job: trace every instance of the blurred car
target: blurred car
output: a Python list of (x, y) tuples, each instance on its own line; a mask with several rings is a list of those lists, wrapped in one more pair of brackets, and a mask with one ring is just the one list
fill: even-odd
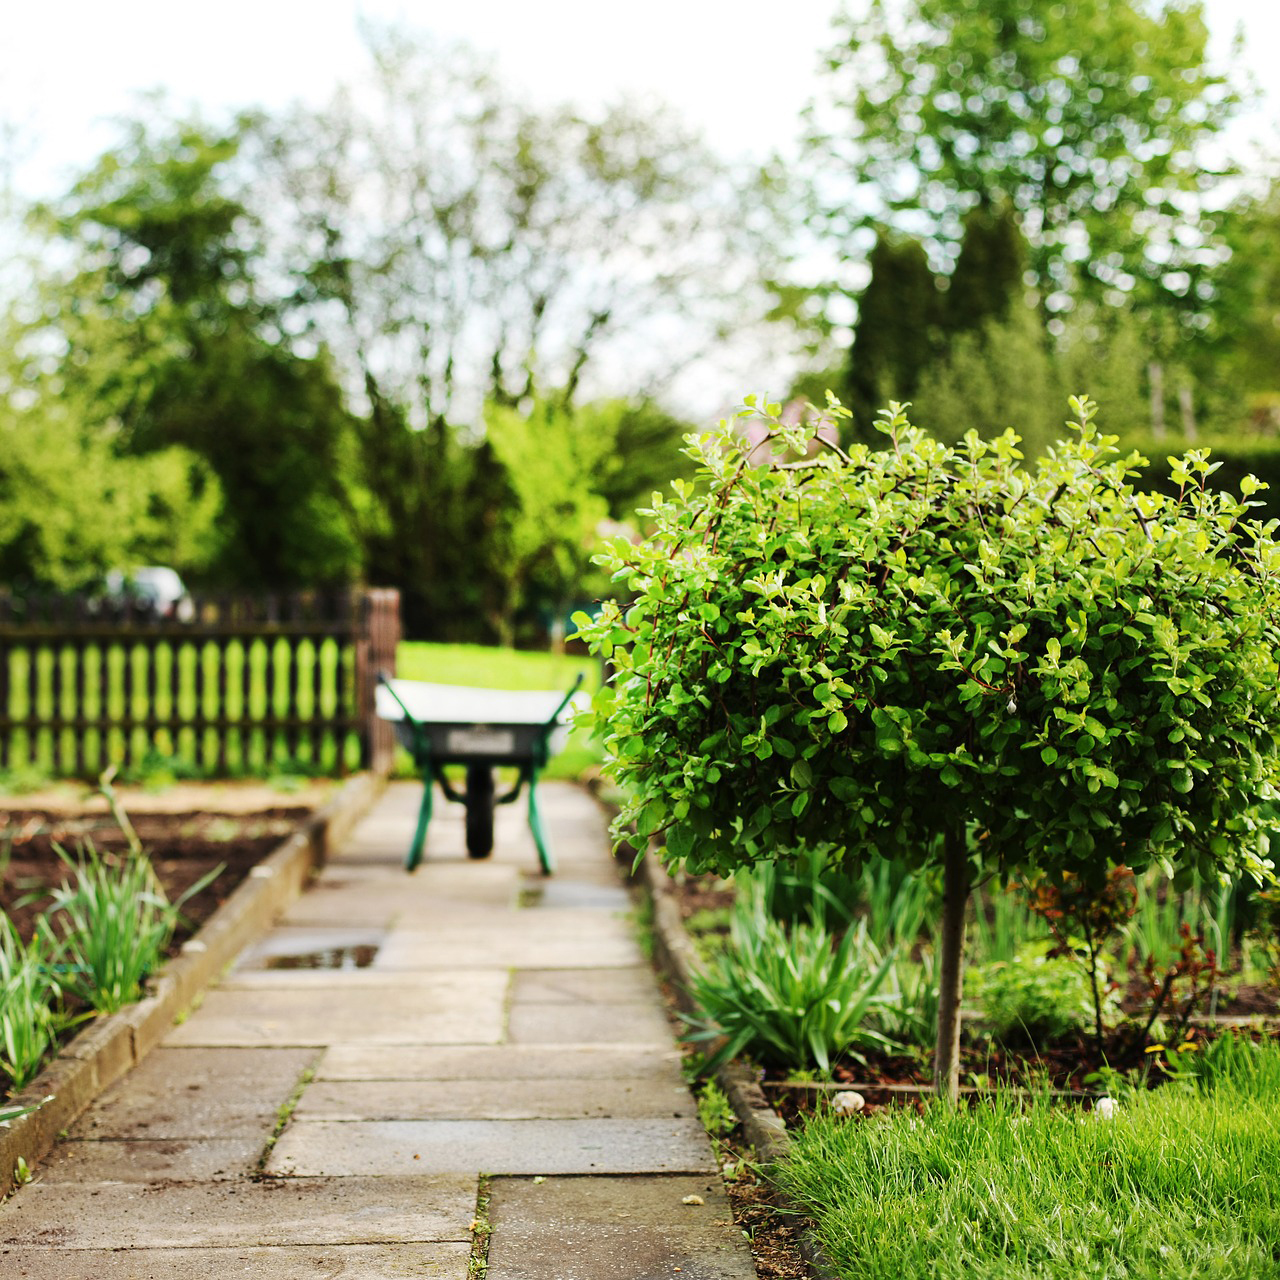
[(132, 604), (136, 611), (189, 623), (195, 616), (194, 604), (179, 574), (172, 568), (161, 566), (146, 566), (129, 571), (114, 570), (108, 573), (105, 580), (107, 603), (121, 608), (126, 603)]

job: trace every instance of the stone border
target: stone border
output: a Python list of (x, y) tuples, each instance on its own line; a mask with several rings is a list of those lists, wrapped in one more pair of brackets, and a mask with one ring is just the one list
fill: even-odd
[(387, 782), (382, 776), (364, 773), (348, 779), (334, 797), (303, 822), (295, 832), (256, 866), (175, 957), (148, 984), (148, 996), (117, 1013), (97, 1019), (66, 1045), (31, 1084), (5, 1104), (39, 1108), (0, 1127), (0, 1198), (12, 1191), (20, 1157), (31, 1169), (47, 1154), (59, 1136), (106, 1089), (145, 1057), (181, 1015), (303, 890), (310, 875), (377, 799)]
[[(697, 951), (684, 926), (675, 893), (674, 883), (651, 848), (643, 857), (640, 884), (653, 906), (654, 962), (670, 981), (675, 1002), (685, 1014), (697, 1010), (689, 992), (691, 976), (702, 966)], [(743, 1128), (743, 1135), (753, 1148), (768, 1178), (768, 1167), (787, 1159), (791, 1141), (784, 1122), (767, 1100), (754, 1073), (739, 1061), (730, 1061), (716, 1072), (717, 1083), (727, 1096)], [(834, 1271), (815, 1240), (806, 1231), (801, 1241), (801, 1251), (813, 1280), (836, 1280)]]

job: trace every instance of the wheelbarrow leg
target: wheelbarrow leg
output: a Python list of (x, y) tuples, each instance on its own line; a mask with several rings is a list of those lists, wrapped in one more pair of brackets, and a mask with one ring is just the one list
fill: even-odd
[(530, 767), (527, 772), (528, 786), (528, 822), (536, 848), (542, 872), (546, 876), (554, 873), (554, 862), (547, 843), (537, 802), (537, 788), (538, 772), (536, 768)]
[(421, 862), (427, 829), (432, 816), (434, 783), (434, 773), (429, 761), (422, 769), (424, 792), (420, 807), (413, 842), (406, 863), (406, 870), (413, 872)]

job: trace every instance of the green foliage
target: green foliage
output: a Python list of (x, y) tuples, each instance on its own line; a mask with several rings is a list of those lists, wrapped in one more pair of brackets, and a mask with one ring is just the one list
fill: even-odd
[(1280, 239), (1280, 178), (1272, 165), (1270, 180), (1258, 193), (1242, 196), (1222, 216), (1223, 236), (1232, 257), (1215, 275), (1212, 320), (1205, 342), (1208, 366), (1202, 376), (1220, 385), (1225, 393), (1220, 428), (1275, 432), (1280, 424), (1280, 327), (1275, 320), (1280, 311), (1280, 255), (1275, 252)]
[(1220, 1034), (1201, 1044), (1191, 1042), (1188, 1051), (1180, 1052), (1175, 1048), (1167, 1060), (1166, 1071), (1174, 1079), (1193, 1084), (1204, 1093), (1222, 1091), (1228, 1094), (1253, 1099), (1265, 1104), (1280, 1096), (1280, 1045), (1274, 1040), (1255, 1040), (1245, 1031), (1223, 1030)]
[[(1040, 1047), (1071, 1033), (1091, 1028), (1095, 1014), (1092, 989), (1087, 973), (1072, 956), (1046, 956), (1047, 943), (1025, 945), (1012, 960), (972, 971), (975, 988), (980, 994), (984, 1016), (996, 1038), (1003, 1040), (1027, 1040)], [(1117, 1011), (1115, 1000), (1109, 1000), (1103, 1010), (1114, 1018)]]
[[(1277, 1275), (1274, 1244), (1280, 1237), (1280, 1212), (1274, 1190), (1280, 1183), (1280, 1146), (1276, 1141), (1274, 1095), (1227, 1077), (1214, 1090), (1211, 1106), (1197, 1090), (1165, 1087), (1126, 1096), (1111, 1121), (1040, 1099), (1026, 1107), (1014, 1097), (998, 1096), (972, 1110), (931, 1105), (921, 1117), (905, 1111), (861, 1123), (824, 1115), (806, 1123), (779, 1172), (783, 1187), (816, 1222), (816, 1236), (838, 1276), (891, 1276), (909, 1280), (979, 1276), (1010, 1280), (1073, 1280), (1080, 1276), (1162, 1280), (1175, 1276), (1234, 1280)], [(1270, 1045), (1262, 1051), (1273, 1065), (1280, 1054)]]
[[(60, 461), (77, 475), (96, 461), (86, 446), (96, 439), (119, 474), (127, 462), (152, 484), (117, 511), (117, 541), (144, 539), (147, 522), (162, 513), (172, 541), (145, 558), (242, 586), (302, 586), (350, 580), (361, 566), (352, 513), (360, 501), (352, 421), (327, 354), (298, 354), (281, 338), (279, 310), (259, 296), (254, 284), (265, 250), (247, 205), (248, 190), (238, 165), (245, 125), (221, 133), (191, 122), (153, 126), (134, 121), (119, 146), (106, 153), (58, 205), (38, 211), (35, 221), (72, 266), (65, 278), (44, 277), (40, 314), (27, 323), (17, 345), (25, 357), (11, 384), (37, 419), (66, 419), (79, 449)], [(104, 567), (120, 568), (139, 561), (127, 542)], [(166, 457), (169, 471), (187, 461), (163, 490), (152, 476)], [(191, 520), (194, 537), (182, 534), (185, 520)]]
[[(1245, 502), (1205, 488), (1212, 464), (1195, 451), (1171, 464), (1179, 497), (1135, 493), (1130, 481), (1141, 460), (1095, 429), (1091, 401), (1074, 399), (1075, 432), (1028, 471), (1010, 431), (988, 443), (971, 431), (954, 450), (911, 427), (898, 404), (886, 415), (890, 449), (835, 448), (807, 457), (814, 429), (785, 429), (769, 406), (770, 439), (742, 444), (732, 422), (692, 446), (702, 462), (697, 485), (681, 484), (652, 511), (657, 535), (641, 547), (614, 541), (610, 560), (634, 603), (580, 624), (618, 673), (596, 699), (616, 777), (631, 799), (620, 820), (644, 839), (663, 838), (668, 861), (723, 875), (816, 841), (839, 842), (851, 867), (883, 855), (917, 866), (943, 863), (936, 1082), (954, 1097), (958, 1086), (958, 1014), (966, 900), (976, 861), (1005, 877), (1017, 867), (1064, 871), (1101, 883), (1114, 849), (1134, 868), (1164, 858), (1186, 875), (1261, 866), (1267, 842), (1259, 807), (1270, 797), (1277, 767), (1277, 643), (1280, 639), (1280, 559), (1271, 532), (1247, 517), (1254, 480), (1241, 485)], [(780, 444), (798, 462), (757, 467)]]
[(600, 525), (608, 511), (604, 500), (595, 490), (594, 477), (600, 473), (616, 436), (617, 420), (613, 413), (570, 412), (550, 401), (541, 401), (527, 413), (491, 404), (486, 412), (486, 438), (511, 498), (495, 514), (490, 562), (503, 587), (495, 612), (500, 640), (507, 645), (513, 642), (515, 618), (536, 587), (542, 599), (564, 606), (575, 593), (581, 595)]
[(1092, 423), (1093, 406), (1077, 401), (1077, 429), (1032, 470), (1022, 469), (1012, 433), (988, 443), (971, 434), (953, 451), (909, 426), (899, 410), (889, 419), (890, 449), (828, 453), (798, 467), (748, 467), (731, 426), (697, 445), (702, 481), (656, 506), (657, 536), (644, 546), (612, 545), (617, 578), (636, 598), (626, 615), (614, 608), (584, 630), (618, 667), (617, 679), (598, 697), (615, 774), (633, 796), (625, 816), (643, 837), (664, 836), (669, 859), (722, 874), (809, 841), (841, 839), (851, 860), (894, 854), (917, 866), (934, 855), (938, 833), (976, 823), (993, 867), (1037, 865), (1104, 875), (1110, 850), (1123, 847), (1133, 867), (1162, 856), (1207, 871), (1244, 864), (1259, 850), (1257, 810), (1276, 769), (1277, 550), (1238, 500), (1202, 487), (1211, 465), (1196, 453), (1174, 464), (1182, 499), (1133, 492), (1137, 455), (1121, 456)]
[[(144, 563), (201, 564), (203, 548), (216, 538), (216, 518), (222, 495), (210, 468), (192, 451), (172, 445), (141, 456), (122, 455), (117, 448), (116, 427), (61, 380), (43, 377), (11, 347), (0, 358), (0, 582), (66, 590), (84, 589), (100, 583), (107, 570)], [(20, 346), (20, 337), (10, 328), (2, 342)]]
[(107, 861), (88, 843), (75, 861), (62, 852), (63, 861), (74, 871), (74, 885), (65, 881), (52, 895), (52, 905), (38, 923), (38, 934), (63, 973), (63, 988), (103, 1014), (113, 1012), (141, 997), (143, 980), (159, 965), (180, 917), (181, 904), (221, 874), (221, 866), (191, 886), (176, 903), (169, 903), (145, 854), (131, 854)]
[[(1161, 459), (1193, 449), (1205, 452), (1215, 469), (1205, 480), (1215, 489), (1237, 494), (1246, 476), (1253, 476), (1265, 486), (1250, 495), (1257, 517), (1264, 520), (1280, 519), (1280, 438), (1264, 435), (1206, 433), (1191, 442), (1178, 434), (1156, 440), (1144, 429), (1123, 436), (1125, 447), (1134, 449), (1149, 457)], [(1162, 470), (1149, 473), (1143, 482), (1163, 493), (1176, 496), (1183, 484)]]
[(724, 1138), (739, 1121), (727, 1096), (714, 1080), (707, 1079), (699, 1087), (696, 1100), (699, 1120), (709, 1135), (714, 1139)]
[(703, 1016), (690, 1020), (699, 1029), (689, 1038), (696, 1041), (725, 1040), (708, 1061), (708, 1070), (745, 1052), (759, 1061), (794, 1068), (828, 1071), (833, 1059), (842, 1055), (859, 1058), (861, 1048), (891, 1043), (876, 1027), (876, 1015), (886, 998), (879, 992), (892, 963), (892, 956), (883, 959), (868, 938), (865, 923), (847, 930), (838, 940), (822, 925), (798, 923), (789, 930), (770, 915), (765, 895), (749, 884), (737, 897), (730, 923), (730, 943), (709, 968), (696, 975), (690, 989)]
[(1004, 314), (952, 335), (940, 356), (923, 371), (911, 396), (912, 417), (938, 438), (955, 444), (975, 423), (982, 436), (993, 437), (1010, 427), (1018, 430), (1028, 457), (1041, 453), (1060, 433), (1061, 421), (1055, 407), (1065, 402), (1067, 385), (1062, 360), (1057, 357), (1037, 313), (1019, 300), (1007, 308)]
[[(1206, 30), (1200, 3), (1148, 6), (1137, 0), (1079, 0), (1066, 15), (1046, 3), (1006, 0), (977, 5), (961, 0), (914, 0), (898, 6), (871, 0), (840, 17), (840, 43), (831, 53), (830, 110), (817, 118), (816, 148), (824, 161), (846, 167), (859, 191), (828, 204), (821, 225), (836, 232), (857, 227), (860, 214), (910, 227), (926, 226), (937, 245), (949, 248), (961, 240), (961, 216), (975, 205), (1008, 201), (1030, 242), (1029, 264), (1045, 297), (1080, 286), (1092, 296), (1118, 300), (1142, 286), (1174, 307), (1195, 310), (1203, 303), (1195, 288), (1213, 257), (1202, 252), (1214, 231), (1201, 193), (1209, 186), (1214, 167), (1205, 151), (1230, 116), (1237, 100), (1206, 61)], [(1051, 308), (1060, 310), (1066, 299), (1051, 298)]]
[(945, 300), (945, 327), (949, 334), (969, 332), (1005, 318), (1026, 293), (1024, 274), (1026, 268), (1027, 246), (1012, 208), (1005, 202), (994, 206), (984, 203), (973, 206), (965, 215), (958, 257), (949, 279)]
[(870, 281), (861, 296), (848, 378), (849, 399), (853, 426), (860, 439), (874, 439), (874, 414), (890, 399), (910, 401), (937, 348), (937, 331), (943, 320), (944, 301), (922, 245), (918, 241), (882, 233), (869, 254)]
[(65, 1021), (59, 1011), (61, 993), (54, 974), (48, 949), (39, 937), (24, 944), (12, 922), (6, 917), (0, 920), (0, 1071), (12, 1091), (20, 1090), (34, 1078)]

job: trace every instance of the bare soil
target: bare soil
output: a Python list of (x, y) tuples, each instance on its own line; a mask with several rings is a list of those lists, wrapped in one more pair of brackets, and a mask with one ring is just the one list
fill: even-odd
[[(177, 899), (209, 872), (222, 868), (209, 886), (183, 903), (183, 924), (173, 943), (174, 951), (215, 911), (257, 863), (284, 841), (327, 794), (329, 787), (311, 785), (292, 794), (255, 784), (187, 784), (156, 795), (121, 791), (121, 802), (171, 901)], [(89, 845), (108, 858), (126, 851), (127, 840), (102, 797), (62, 786), (50, 791), (0, 799), (0, 906), (24, 938), (29, 937), (37, 917), (49, 904), (49, 892), (75, 875), (58, 850), (74, 861), (78, 851)]]

